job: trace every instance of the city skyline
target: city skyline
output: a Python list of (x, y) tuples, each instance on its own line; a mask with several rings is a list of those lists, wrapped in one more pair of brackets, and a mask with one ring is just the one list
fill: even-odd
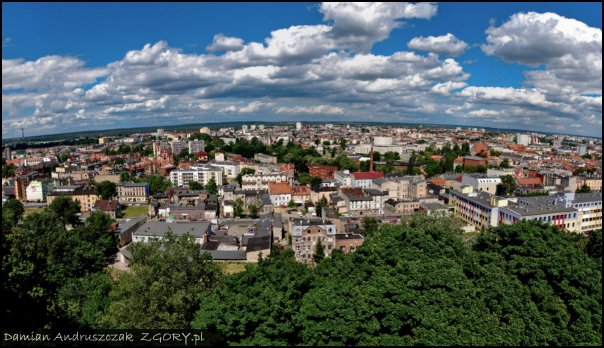
[[(285, 122), (302, 121), (422, 123), (565, 133), (601, 137), (601, 4), (407, 4), (185, 4), (3, 4), (3, 138), (19, 137), (24, 127), (31, 136), (100, 129), (143, 127), (216, 122)], [(77, 28), (84, 24), (93, 28), (89, 37)], [(460, 14), (474, 11), (459, 25)], [(113, 15), (114, 25), (101, 24)]]

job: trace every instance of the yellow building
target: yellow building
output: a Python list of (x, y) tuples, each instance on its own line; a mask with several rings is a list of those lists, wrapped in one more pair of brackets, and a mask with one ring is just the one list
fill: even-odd
[(72, 200), (80, 202), (80, 206), (81, 212), (87, 212), (91, 210), (94, 206), (99, 198), (95, 186), (77, 185), (68, 185), (66, 186), (59, 186), (55, 188), (52, 192), (48, 193), (46, 200), (47, 205), (50, 205), (55, 198), (61, 196), (66, 196), (71, 198)]
[(504, 198), (492, 195), (486, 192), (475, 192), (471, 186), (462, 186), (460, 190), (450, 190), (450, 203), (454, 209), (454, 215), (466, 223), (472, 225), (478, 229), (493, 227), (499, 226), (499, 209), (508, 205), (508, 200)]
[(572, 201), (572, 207), (581, 212), (581, 233), (588, 233), (602, 228), (602, 192), (592, 192), (590, 193), (585, 193), (575, 194), (574, 198)]

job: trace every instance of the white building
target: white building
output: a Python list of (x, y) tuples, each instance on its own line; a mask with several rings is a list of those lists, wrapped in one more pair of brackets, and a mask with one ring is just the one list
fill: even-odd
[(286, 173), (280, 172), (274, 172), (270, 173), (266, 173), (262, 174), (258, 173), (252, 174), (247, 174), (242, 177), (242, 190), (263, 190), (268, 189), (270, 183), (289, 183), (290, 179)]
[(200, 244), (204, 244), (204, 235), (210, 231), (210, 222), (205, 221), (197, 222), (185, 222), (171, 223), (159, 221), (146, 221), (145, 223), (132, 233), (132, 242), (138, 242), (147, 243), (153, 240), (160, 240), (164, 238), (168, 232), (174, 235), (179, 236), (187, 234), (193, 237), (196, 243)]
[(298, 131), (302, 129), (302, 123), (300, 122), (296, 122), (296, 130), (298, 130)]
[(351, 183), (352, 187), (364, 188), (365, 189), (371, 188), (373, 184), (372, 180), (375, 179), (383, 178), (383, 173), (379, 172), (353, 172)]
[(26, 197), (27, 201), (34, 202), (45, 202), (46, 198), (47, 188), (45, 184), (39, 181), (31, 181), (26, 189)]
[(352, 187), (352, 176), (349, 170), (345, 170), (341, 171), (336, 171), (334, 174), (334, 180), (335, 180), (340, 183), (341, 187)]
[(341, 196), (345, 203), (348, 213), (352, 216), (367, 216), (384, 215), (384, 203), (387, 198), (387, 193), (373, 189), (364, 189), (356, 188), (354, 189), (348, 189), (342, 190)]
[(358, 154), (365, 154), (365, 155), (370, 153), (372, 148), (371, 144), (358, 144), (353, 147), (355, 153)]
[(517, 137), (517, 144), (528, 146), (530, 142), (530, 136), (527, 134), (518, 134)]
[(223, 185), (223, 168), (211, 166), (192, 166), (187, 169), (181, 169), (170, 171), (170, 179), (174, 187), (188, 187), (189, 181), (199, 182), (205, 186), (213, 178), (218, 186)]
[(217, 162), (210, 164), (214, 167), (217, 167), (222, 168), (224, 176), (229, 179), (235, 179), (239, 173), (240, 171), (240, 167), (238, 163), (237, 162), (227, 161), (223, 161), (221, 162)]
[(393, 141), (392, 137), (380, 136), (375, 136), (373, 141), (374, 145), (381, 146), (388, 146), (392, 145)]
[(501, 178), (497, 177), (490, 177), (482, 175), (472, 174), (464, 174), (462, 177), (461, 186), (467, 185), (472, 186), (475, 192), (486, 192), (495, 196), (497, 188), (497, 185), (502, 183)]

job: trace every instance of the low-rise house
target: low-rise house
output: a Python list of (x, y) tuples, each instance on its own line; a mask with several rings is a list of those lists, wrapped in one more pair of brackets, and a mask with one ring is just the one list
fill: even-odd
[(423, 202), (419, 204), (419, 211), (426, 214), (428, 216), (446, 216), (449, 214), (449, 210), (447, 206), (443, 205), (442, 203), (430, 202)]
[(163, 239), (169, 232), (176, 236), (179, 236), (187, 234), (192, 236), (197, 244), (204, 244), (204, 235), (210, 232), (210, 222), (203, 221), (201, 222), (193, 222), (171, 223), (160, 221), (147, 221), (132, 233), (132, 242), (148, 242), (153, 239)]
[(402, 201), (393, 199), (389, 199), (385, 201), (385, 212), (392, 213), (398, 215), (402, 214), (403, 215), (411, 215), (414, 213), (419, 211), (420, 205), (420, 201)]
[(169, 220), (180, 221), (196, 221), (205, 220), (205, 205), (202, 201), (197, 205), (193, 205), (189, 206), (178, 204), (173, 204), (168, 206), (164, 209), (160, 209), (161, 212), (160, 217), (165, 218)]
[(122, 222), (118, 222), (115, 231), (116, 236), (119, 241), (120, 246), (126, 245), (132, 241), (132, 233), (142, 226), (148, 219), (145, 217), (135, 217)]
[(307, 201), (311, 201), (311, 190), (310, 186), (293, 186), (291, 187), (292, 195), (292, 199), (295, 203), (302, 204)]
[(362, 245), (364, 241), (364, 237), (360, 234), (352, 233), (340, 233), (335, 235), (335, 249), (340, 250), (344, 253), (354, 252), (356, 249)]
[(273, 206), (278, 207), (283, 206), (287, 206), (292, 199), (292, 191), (290, 185), (287, 183), (269, 183), (269, 189), (268, 187), (271, 202)]
[(97, 200), (95, 204), (92, 208), (91, 210), (94, 211), (98, 211), (103, 212), (109, 215), (111, 218), (116, 219), (116, 218), (121, 212), (120, 205), (117, 200)]

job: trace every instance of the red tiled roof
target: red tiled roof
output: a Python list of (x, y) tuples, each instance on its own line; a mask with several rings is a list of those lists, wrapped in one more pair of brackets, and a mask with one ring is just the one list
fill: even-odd
[(446, 183), (446, 179), (442, 178), (432, 178), (431, 181), (432, 184), (444, 186)]
[(370, 179), (374, 179), (383, 178), (383, 173), (381, 172), (354, 172), (353, 174), (355, 179), (357, 180)]
[(97, 200), (94, 207), (103, 211), (114, 211), (117, 209), (118, 205), (118, 201), (116, 200)]
[(270, 183), (268, 184), (269, 188), (269, 193), (272, 194), (291, 194), (292, 190), (288, 183)]

